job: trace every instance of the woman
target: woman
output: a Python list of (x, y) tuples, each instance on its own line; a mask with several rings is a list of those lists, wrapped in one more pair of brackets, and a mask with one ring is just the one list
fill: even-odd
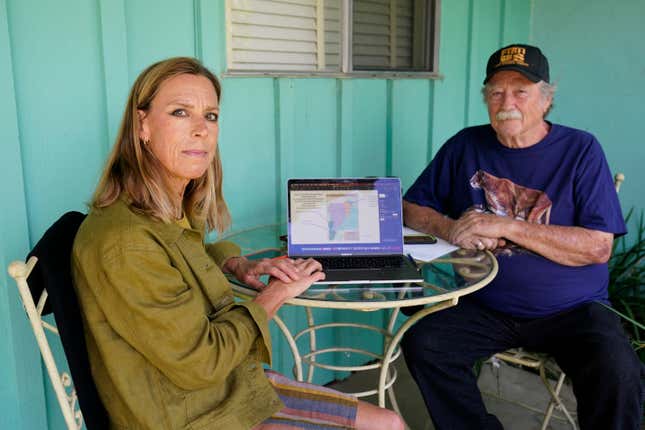
[[(220, 84), (214, 75), (193, 58), (172, 58), (152, 65), (139, 76), (131, 90), (117, 140), (91, 203), (91, 210), (76, 236), (73, 253), (73, 275), (83, 314), (93, 375), (111, 420), (111, 429), (240, 429), (325, 428), (402, 429), (402, 421), (396, 414), (326, 388), (297, 383), (262, 368), (261, 362), (270, 362), (271, 348), (268, 322), (285, 301), (296, 296), (325, 276), (315, 260), (273, 260), (251, 261), (239, 256), (239, 248), (227, 241), (204, 246), (205, 230), (223, 231), (231, 221), (222, 194), (222, 169), (217, 146)], [(260, 290), (252, 301), (235, 303), (225, 272)], [(268, 273), (272, 280), (265, 286), (258, 277)], [(319, 427), (306, 427), (306, 423), (317, 423)]]

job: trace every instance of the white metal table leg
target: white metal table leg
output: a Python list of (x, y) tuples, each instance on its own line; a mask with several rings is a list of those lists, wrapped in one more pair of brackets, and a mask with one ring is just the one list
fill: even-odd
[(391, 358), (402, 337), (412, 325), (413, 325), (419, 320), (429, 314), (454, 306), (458, 303), (458, 297), (454, 297), (446, 301), (424, 308), (408, 318), (402, 325), (391, 340), (387, 348), (385, 356), (384, 356), (380, 373), (378, 389), (380, 407), (385, 407), (385, 385)]
[(277, 314), (273, 318), (273, 320), (282, 332), (291, 350), (294, 359), (295, 375), (294, 375), (298, 381), (303, 381), (302, 360), (300, 353), (295, 342), (294, 338), (289, 330), (286, 325)]
[[(317, 347), (316, 336), (315, 330), (311, 330), (309, 333), (309, 344), (311, 352), (315, 352)], [(307, 323), (309, 328), (315, 327), (315, 323), (312, 310), (308, 307), (305, 307), (307, 318)], [(315, 365), (309, 363), (308, 371), (307, 382), (312, 383), (315, 369)], [(312, 363), (316, 358), (314, 354), (311, 358)]]

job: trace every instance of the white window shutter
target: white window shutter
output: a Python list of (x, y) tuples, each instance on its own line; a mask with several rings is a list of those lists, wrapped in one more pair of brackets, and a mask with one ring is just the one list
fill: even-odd
[(340, 0), (227, 0), (228, 70), (255, 71), (333, 71), (339, 69), (340, 47)]
[(396, 17), (395, 15), (396, 25), (396, 63), (392, 66), (393, 68), (408, 69), (412, 67), (413, 38), (414, 30), (414, 19), (413, 0), (397, 0)]
[(414, 28), (414, 0), (355, 0), (353, 16), (353, 61), (354, 69), (410, 69), (412, 65), (412, 51)]
[(325, 71), (340, 71), (341, 55), (341, 0), (324, 0), (324, 17), (325, 39)]

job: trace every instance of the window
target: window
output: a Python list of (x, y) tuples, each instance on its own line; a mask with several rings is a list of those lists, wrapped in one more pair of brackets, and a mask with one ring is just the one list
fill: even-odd
[(228, 72), (289, 74), (306, 73), (321, 74), (399, 72), (423, 72), (437, 73), (438, 0), (227, 0), (226, 7)]

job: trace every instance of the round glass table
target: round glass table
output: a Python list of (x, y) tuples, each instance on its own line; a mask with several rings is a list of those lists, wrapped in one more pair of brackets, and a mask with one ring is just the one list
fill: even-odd
[[(482, 288), (496, 276), (498, 267), (495, 257), (489, 252), (458, 249), (430, 262), (417, 261), (425, 282), (410, 284), (313, 285), (301, 295), (288, 301), (288, 305), (301, 306), (306, 310), (307, 327), (294, 334), (277, 314), (274, 321), (285, 337), (294, 359), (294, 377), (304, 382), (303, 362), (308, 365), (307, 381), (312, 382), (315, 368), (345, 371), (360, 371), (380, 368), (378, 386), (374, 389), (352, 394), (358, 397), (378, 394), (379, 406), (384, 407), (386, 391), (394, 409), (399, 412), (395, 397), (391, 388), (396, 379), (396, 371), (390, 371), (390, 365), (400, 354), (399, 343), (406, 331), (420, 319), (429, 314), (457, 305), (459, 298)], [(286, 224), (271, 224), (231, 233), (224, 236), (221, 240), (229, 240), (239, 245), (247, 258), (272, 258), (286, 253), (286, 245), (280, 238), (286, 231)], [(379, 332), (384, 338), (384, 347), (381, 354), (348, 346), (341, 346), (330, 348), (316, 348), (316, 332), (325, 329), (341, 329), (350, 327)], [(360, 311), (392, 310), (386, 327), (347, 322), (315, 323), (313, 308), (344, 309)], [(354, 366), (339, 366), (316, 361), (316, 356), (333, 352), (348, 352), (362, 354), (368, 357), (369, 364)], [(236, 296), (244, 299), (253, 297), (257, 292), (231, 277), (231, 281)], [(396, 321), (401, 308), (409, 308), (409, 318), (395, 330)], [(309, 336), (309, 351), (304, 353), (299, 350), (296, 341), (305, 335)]]

